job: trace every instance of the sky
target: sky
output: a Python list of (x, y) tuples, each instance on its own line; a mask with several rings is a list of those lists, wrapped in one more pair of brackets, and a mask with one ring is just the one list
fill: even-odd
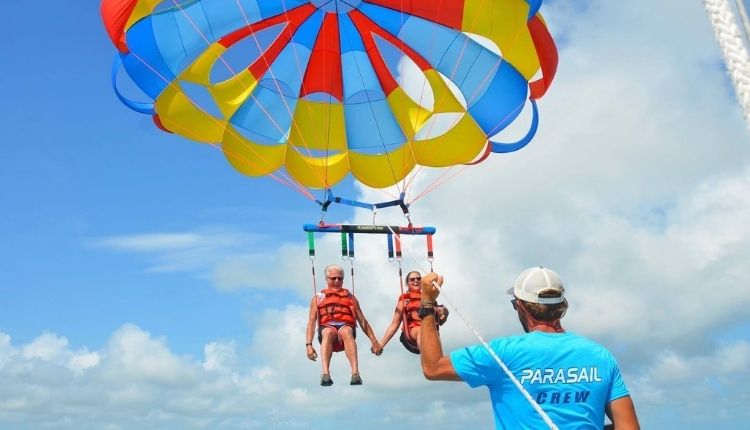
[[(462, 383), (428, 382), (422, 377), (418, 361), (394, 340), (380, 357), (372, 356), (364, 336), (359, 342), (363, 387), (350, 387), (345, 357), (333, 357), (331, 388), (319, 387), (320, 366), (305, 358), (304, 331), (312, 288), (303, 224), (319, 220), (318, 207), (273, 180), (245, 178), (230, 167), (219, 150), (158, 131), (149, 118), (128, 110), (116, 99), (108, 80), (114, 49), (103, 29), (96, 2), (49, 2), (41, 8), (17, 1), (4, 6), (0, 37), (2, 105), (0, 199), (0, 427), (18, 429), (232, 429), (413, 428), (491, 428), (493, 420), (486, 391)], [(541, 264), (558, 271), (566, 285), (570, 309), (562, 323), (568, 330), (593, 338), (615, 352), (644, 428), (744, 428), (750, 416), (750, 268), (750, 137), (701, 1), (680, 0), (609, 2), (548, 0), (541, 9), (561, 52), (555, 83), (540, 104), (541, 124), (534, 142), (517, 153), (498, 155), (457, 175), (411, 207), (414, 223), (437, 226), (435, 270), (445, 275), (445, 293), (455, 310), (441, 332), (446, 351), (478, 342), (456, 309), (486, 338), (521, 333), (505, 291), (524, 268)], [(397, 267), (386, 260), (382, 238), (358, 238), (355, 291), (378, 337), (389, 324), (398, 291)], [(339, 259), (337, 237), (319, 236), (317, 270)], [(407, 241), (406, 269), (428, 270), (421, 241)], [(369, 212), (335, 208), (326, 220), (365, 224), (373, 222)], [(378, 222), (403, 223), (400, 213), (380, 212)], [(350, 191), (366, 200), (381, 193), (352, 186)], [(431, 173), (417, 177), (417, 185), (428, 185)]]

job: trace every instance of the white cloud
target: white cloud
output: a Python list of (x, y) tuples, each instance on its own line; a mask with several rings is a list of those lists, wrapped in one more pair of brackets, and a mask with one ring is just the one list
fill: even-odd
[(204, 346), (204, 353), (205, 359), (203, 363), (203, 368), (208, 371), (226, 372), (236, 365), (236, 345), (234, 342), (226, 343), (213, 342)]
[(47, 361), (51, 361), (58, 358), (64, 351), (68, 343), (67, 339), (50, 334), (44, 334), (35, 339), (33, 342), (25, 346), (22, 351), (22, 355), (26, 358), (36, 358)]
[(169, 349), (165, 339), (153, 339), (149, 333), (143, 331), (136, 326), (126, 325), (114, 333), (106, 349), (107, 360), (104, 367), (107, 372), (116, 376), (125, 375), (129, 380), (140, 381), (150, 381), (162, 384), (171, 384), (178, 385), (191, 383), (190, 379), (193, 375), (193, 369), (186, 362), (184, 358), (174, 356)]
[(156, 252), (160, 251), (180, 249), (188, 247), (200, 246), (208, 240), (215, 242), (217, 237), (193, 233), (159, 233), (155, 234), (141, 234), (130, 236), (121, 236), (102, 239), (96, 241), (96, 244), (114, 249), (139, 252)]
[(193, 276), (211, 281), (219, 290), (229, 291), (244, 288), (267, 288), (271, 286), (278, 287), (271, 277), (265, 275), (267, 268), (279, 264), (274, 255), (264, 252), (270, 238), (262, 234), (248, 233), (225, 227), (210, 226), (199, 231), (124, 235), (111, 237), (92, 239), (91, 245), (121, 252), (127, 252), (142, 255), (151, 261), (147, 271), (157, 273), (187, 273)]
[(10, 337), (6, 335), (5, 348), (9, 358), (17, 354), (26, 359), (33, 362), (37, 360), (63, 366), (77, 374), (88, 368), (96, 366), (99, 362), (101, 358), (99, 354), (95, 352), (89, 352), (86, 348), (76, 351), (68, 349), (68, 339), (49, 333), (45, 333), (35, 338), (31, 343), (24, 345), (18, 352), (10, 345)]
[[(95, 353), (102, 358), (95, 364), (79, 370), (70, 368), (62, 361), (51, 361), (23, 353), (45, 343), (55, 343), (55, 358), (77, 354), (61, 336), (46, 333), (24, 345), (5, 344), (6, 365), (0, 368), (0, 421), (15, 428), (74, 428), (82, 423), (95, 428), (162, 429), (208, 428), (214, 429), (279, 428), (313, 429), (341, 425), (363, 428), (380, 423), (409, 426), (425, 420), (435, 424), (435, 428), (453, 428), (453, 425), (442, 425), (444, 402), (432, 402), (431, 410), (415, 414), (416, 405), (421, 403), (414, 385), (399, 386), (381, 382), (373, 362), (383, 360), (362, 354), (364, 387), (348, 386), (348, 373), (341, 355), (334, 357), (333, 373), (337, 383), (331, 388), (320, 388), (317, 379), (319, 365), (305, 360), (299, 326), (305, 320), (305, 308), (290, 307), (282, 311), (266, 311), (251, 348), (238, 352), (234, 343), (209, 343), (204, 349), (204, 357), (180, 356), (171, 351), (165, 339), (155, 337), (137, 326), (127, 324), (116, 330), (103, 348)], [(414, 357), (409, 355), (409, 367), (391, 374), (408, 374), (414, 367)], [(459, 406), (458, 411), (477, 406), (471, 403)], [(383, 416), (383, 410), (392, 411), (394, 416)], [(10, 340), (6, 334), (0, 333), (3, 339)], [(400, 361), (393, 350), (392, 358)], [(406, 352), (398, 351), (402, 359)]]
[(664, 351), (657, 356), (653, 366), (632, 381), (631, 386), (637, 394), (636, 402), (640, 401), (643, 408), (640, 415), (652, 415), (652, 424), (659, 426), (673, 426), (690, 425), (694, 428), (703, 428), (718, 423), (744, 422), (750, 416), (745, 405), (749, 397), (744, 386), (750, 378), (750, 344), (746, 340), (722, 345), (711, 351), (690, 356), (676, 353), (672, 351)]
[(0, 332), (0, 368), (4, 367), (6, 363), (12, 359), (13, 355), (17, 353), (14, 349), (11, 344), (11, 337), (4, 333)]

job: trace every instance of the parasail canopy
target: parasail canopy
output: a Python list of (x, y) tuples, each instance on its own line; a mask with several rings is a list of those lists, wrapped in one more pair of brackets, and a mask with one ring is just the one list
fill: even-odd
[[(244, 175), (261, 176), (283, 170), (305, 188), (330, 188), (349, 174), (367, 186), (381, 188), (396, 184), (417, 166), (443, 167), (475, 162), (494, 152), (509, 152), (526, 145), (536, 131), (536, 100), (546, 93), (558, 65), (556, 47), (538, 11), (541, 0), (102, 0), (101, 13), (108, 33), (119, 52), (117, 64), (151, 100), (138, 103), (117, 92), (127, 106), (152, 116), (159, 127), (197, 141), (220, 145), (229, 162)], [(533, 106), (533, 118), (528, 135), (516, 143), (504, 144), (493, 137), (513, 122), (528, 102)], [(117, 69), (112, 78), (117, 89)]]

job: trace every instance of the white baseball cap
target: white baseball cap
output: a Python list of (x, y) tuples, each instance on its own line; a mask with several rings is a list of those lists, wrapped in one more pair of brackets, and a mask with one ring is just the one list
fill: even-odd
[[(558, 274), (552, 270), (542, 267), (533, 267), (523, 271), (517, 278), (514, 284), (514, 287), (509, 289), (506, 293), (513, 295), (517, 298), (526, 302), (542, 304), (555, 304), (564, 302), (564, 286)], [(541, 291), (555, 291), (560, 293), (560, 297), (538, 297)]]

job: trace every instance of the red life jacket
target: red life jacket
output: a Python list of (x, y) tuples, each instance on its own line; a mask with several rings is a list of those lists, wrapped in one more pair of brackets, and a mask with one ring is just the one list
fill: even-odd
[(399, 296), (399, 302), (403, 302), (403, 313), (405, 317), (405, 327), (401, 329), (407, 330), (420, 325), (420, 319), (418, 313), (418, 311), (421, 305), (421, 291), (417, 290), (417, 291), (410, 290)]
[(319, 325), (325, 325), (331, 322), (341, 322), (354, 327), (356, 324), (356, 314), (354, 297), (346, 288), (337, 289), (326, 288), (320, 291), (317, 297)]

